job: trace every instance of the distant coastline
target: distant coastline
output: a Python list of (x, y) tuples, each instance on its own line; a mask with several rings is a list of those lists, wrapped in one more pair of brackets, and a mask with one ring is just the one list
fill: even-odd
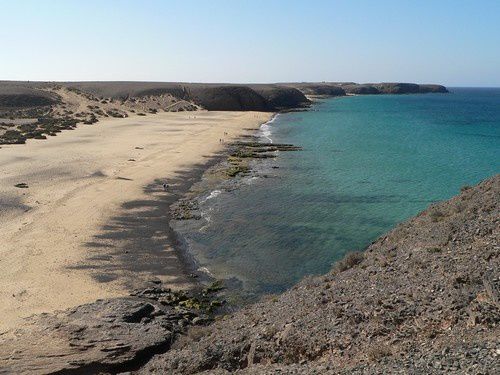
[(71, 130), (80, 124), (91, 125), (107, 117), (125, 118), (131, 116), (144, 116), (164, 112), (196, 111), (202, 109), (212, 111), (250, 111), (275, 112), (306, 109), (312, 104), (308, 97), (331, 97), (357, 94), (361, 95), (427, 93), (448, 93), (446, 87), (433, 84), (395, 83), (359, 84), (351, 82), (323, 83), (290, 83), (268, 84), (211, 84), (144, 82), (44, 82), (0, 81), (0, 144), (22, 144), (29, 138), (42, 139), (55, 135), (63, 130)]

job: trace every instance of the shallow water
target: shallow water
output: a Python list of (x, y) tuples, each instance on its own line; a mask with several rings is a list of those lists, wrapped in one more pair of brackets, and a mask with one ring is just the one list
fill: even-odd
[[(216, 194), (203, 203), (204, 217), (210, 221), (199, 230), (188, 235), (194, 257), (217, 278), (237, 278), (246, 292), (256, 294), (280, 292), (292, 285), (305, 275), (327, 272), (333, 263), (350, 250), (361, 250), (380, 235), (428, 206), (432, 202), (446, 199), (456, 194), (463, 185), (476, 183), (500, 171), (500, 89), (457, 89), (450, 94), (358, 96), (328, 99), (314, 106), (311, 112), (281, 114), (264, 129), (264, 136), (280, 143), (292, 143), (303, 147), (304, 151), (281, 153), (276, 160), (267, 160), (264, 173), (270, 177), (249, 180), (238, 190)], [(270, 165), (280, 166), (271, 170)]]

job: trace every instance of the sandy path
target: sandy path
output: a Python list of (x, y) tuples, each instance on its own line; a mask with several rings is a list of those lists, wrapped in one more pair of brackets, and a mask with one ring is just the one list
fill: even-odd
[[(25, 145), (1, 146), (0, 155), (0, 331), (18, 324), (21, 318), (37, 313), (65, 308), (107, 297), (125, 295), (129, 287), (136, 281), (156, 276), (176, 286), (185, 287), (190, 281), (183, 275), (181, 264), (168, 244), (168, 224), (165, 215), (166, 208), (173, 199), (180, 183), (186, 180), (191, 170), (223, 147), (218, 140), (228, 131), (227, 139), (239, 135), (269, 119), (270, 113), (242, 112), (186, 112), (182, 113), (163, 113), (151, 116), (104, 120), (93, 126), (80, 126), (75, 130), (61, 133), (44, 141), (31, 140)], [(167, 178), (172, 187), (166, 194), (157, 179)], [(13, 185), (24, 182), (30, 186), (26, 190)]]

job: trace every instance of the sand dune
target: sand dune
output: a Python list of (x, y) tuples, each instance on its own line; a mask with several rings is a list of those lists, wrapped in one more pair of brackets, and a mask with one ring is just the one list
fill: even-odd
[[(188, 287), (191, 281), (182, 272), (182, 265), (169, 244), (167, 208), (181, 185), (186, 183), (194, 171), (224, 146), (219, 141), (227, 131), (226, 139), (239, 135), (270, 119), (271, 113), (250, 112), (199, 112), (163, 113), (152, 116), (102, 120), (97, 125), (82, 126), (44, 141), (29, 140), (26, 145), (3, 146), (0, 150), (0, 261), (0, 330), (15, 326), (22, 318), (33, 314), (65, 308), (107, 297), (124, 295), (131, 287), (152, 276), (158, 277), (176, 287)], [(171, 186), (168, 192), (163, 191), (161, 184), (166, 178)], [(28, 188), (14, 187), (21, 183), (27, 184)]]

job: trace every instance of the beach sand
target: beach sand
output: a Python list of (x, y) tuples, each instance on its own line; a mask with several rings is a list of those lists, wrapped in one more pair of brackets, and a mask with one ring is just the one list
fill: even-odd
[[(171, 235), (168, 223), (168, 207), (195, 178), (212, 156), (223, 149), (222, 137), (226, 141), (250, 131), (270, 119), (272, 113), (250, 112), (199, 112), (162, 113), (145, 117), (136, 116), (122, 119), (105, 119), (94, 125), (81, 125), (75, 130), (63, 132), (46, 140), (29, 140), (26, 145), (1, 146), (0, 158), (0, 331), (17, 326), (23, 318), (34, 314), (62, 309), (104, 298), (127, 295), (130, 289), (153, 277), (158, 278), (175, 288), (184, 288), (192, 285), (191, 279), (185, 274), (183, 264), (170, 244)], [(170, 187), (164, 192), (162, 185), (166, 180)], [(29, 188), (14, 187), (25, 182)]]

